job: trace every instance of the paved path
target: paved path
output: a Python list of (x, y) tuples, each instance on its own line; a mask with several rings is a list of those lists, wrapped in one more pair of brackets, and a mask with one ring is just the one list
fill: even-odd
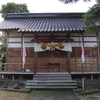
[(71, 91), (73, 90), (32, 90), (27, 96), (25, 100), (79, 100), (77, 96)]

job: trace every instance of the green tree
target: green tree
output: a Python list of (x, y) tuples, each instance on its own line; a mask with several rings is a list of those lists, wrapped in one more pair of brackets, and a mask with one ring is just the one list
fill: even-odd
[[(3, 18), (5, 14), (8, 13), (16, 13), (29, 12), (27, 8), (27, 5), (25, 4), (18, 4), (12, 3), (8, 3), (1, 6), (3, 7), (1, 8), (0, 12), (2, 15)], [(0, 56), (3, 63), (7, 62), (6, 61), (6, 48), (7, 36), (6, 32), (3, 32), (1, 36), (0, 35), (0, 39), (2, 44), (0, 47)]]
[(29, 12), (29, 11), (26, 4), (18, 4), (11, 2), (10, 2), (6, 4), (3, 4), (1, 9), (0, 12), (2, 15), (3, 18), (5, 14), (8, 13), (16, 13)]
[(89, 11), (86, 12), (81, 20), (84, 24), (85, 25), (84, 28), (85, 26), (85, 31), (90, 32), (96, 32), (97, 33), (98, 31), (99, 37), (99, 47), (100, 45), (100, 4), (98, 4), (94, 5), (91, 9), (90, 7)]
[(6, 32), (3, 32), (0, 37), (0, 41), (2, 44), (0, 47), (0, 55), (2, 63), (5, 63), (6, 59), (6, 46), (7, 40), (7, 36)]
[[(81, 0), (58, 0), (66, 4), (71, 3), (75, 3)], [(85, 2), (90, 2), (92, 0), (82, 0)], [(100, 0), (96, 0), (97, 3), (100, 3)]]
[(86, 12), (81, 20), (85, 25), (85, 30), (88, 31), (96, 32), (100, 32), (100, 4), (98, 4), (94, 5), (91, 9), (90, 7), (89, 11)]

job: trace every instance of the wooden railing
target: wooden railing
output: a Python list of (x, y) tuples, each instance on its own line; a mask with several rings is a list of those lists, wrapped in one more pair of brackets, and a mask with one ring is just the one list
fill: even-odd
[[(34, 66), (33, 66), (34, 64), (33, 63), (25, 63), (24, 69), (22, 65), (23, 65), (23, 63), (0, 63), (0, 71), (12, 71), (13, 73), (15, 70), (16, 72), (19, 71), (20, 72), (24, 71), (25, 72), (28, 67), (31, 70), (31, 72), (34, 72)], [(79, 65), (78, 65), (78, 62), (77, 65), (74, 64), (75, 65), (71, 64), (71, 72), (77, 72), (78, 70), (79, 72), (83, 72), (84, 71), (85, 72), (89, 71), (90, 73), (91, 71), (100, 71), (100, 68), (97, 63), (92, 63), (91, 65), (90, 63), (86, 63), (82, 65), (82, 64), (79, 63)], [(44, 69), (43, 68), (44, 72), (46, 71), (45, 66)], [(89, 64), (89, 66), (85, 66), (86, 64)], [(30, 66), (27, 66), (27, 65), (30, 65)], [(95, 66), (93, 64), (95, 64)], [(61, 70), (59, 70), (60, 72)], [(20, 65), (20, 66), (19, 66)], [(73, 66), (72, 65), (73, 65)], [(60, 67), (60, 66), (59, 66)], [(60, 69), (60, 68), (59, 68)], [(67, 71), (67, 70), (66, 70)]]
[[(31, 72), (34, 72), (34, 68), (33, 63), (25, 63), (24, 67), (23, 68), (23, 63), (0, 63), (0, 71), (14, 71), (12, 72), (16, 71), (20, 72), (24, 71), (25, 72), (27, 68), (30, 69)], [(29, 67), (25, 65), (28, 65), (27, 64), (32, 66), (30, 67), (29, 65)]]
[(100, 68), (98, 63), (90, 63), (92, 64), (88, 63), (82, 64), (78, 63), (75, 65), (74, 63), (74, 66), (71, 66), (71, 71), (100, 71)]

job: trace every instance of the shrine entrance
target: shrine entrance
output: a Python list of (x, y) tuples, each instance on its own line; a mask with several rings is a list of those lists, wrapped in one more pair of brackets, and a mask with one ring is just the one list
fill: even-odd
[(63, 51), (55, 49), (55, 51), (48, 51), (50, 50), (47, 51), (39, 52), (38, 55), (37, 70), (39, 72), (60, 72), (64, 71), (64, 72), (68, 71), (67, 62), (67, 52), (65, 51)]

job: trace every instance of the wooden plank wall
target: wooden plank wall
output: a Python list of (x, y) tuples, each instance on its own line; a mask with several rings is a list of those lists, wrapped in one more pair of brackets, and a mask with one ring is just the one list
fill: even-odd
[[(84, 41), (85, 59), (85, 63), (83, 65), (83, 70), (88, 71), (94, 70), (98, 70), (98, 51), (97, 42), (97, 38), (96, 34), (92, 33), (84, 33)], [(12, 31), (12, 32), (9, 33), (8, 40), (7, 58), (7, 63), (11, 63), (7, 66), (10, 68), (7, 70), (12, 70), (14, 65), (17, 68), (14, 69), (17, 70), (21, 71), (22, 69), (22, 64), (19, 64), (13, 65), (12, 63), (22, 63), (22, 57), (21, 42), (21, 38), (22, 38), (21, 34)], [(50, 53), (49, 55), (46, 55), (46, 51), (45, 53), (42, 52), (38, 53), (38, 62), (37, 60), (38, 67), (38, 71), (44, 71), (48, 71), (48, 68), (46, 69), (46, 64), (53, 61), (55, 62), (59, 62), (60, 64), (60, 71), (66, 71), (68, 70), (67, 61), (67, 52), (65, 53), (59, 52), (60, 55), (58, 56), (54, 56), (57, 55), (55, 51), (55, 55), (54, 53)], [(82, 41), (81, 36), (82, 35), (76, 34), (70, 34), (70, 38), (74, 40), (75, 41), (71, 41), (72, 48), (71, 57), (71, 70), (74, 71), (80, 71), (82, 70), (82, 66), (80, 56), (80, 44), (78, 44)], [(31, 41), (34, 37), (34, 35), (32, 34), (27, 34), (23, 36), (25, 41), (24, 41), (27, 54), (26, 59), (25, 68), (25, 70), (27, 66), (28, 67), (33, 71), (34, 65), (34, 45), (32, 41)], [(63, 38), (62, 36), (61, 38), (62, 34), (58, 34), (60, 35), (56, 38), (60, 40), (66, 38), (66, 35), (65, 37), (63, 33)], [(50, 71), (58, 71), (58, 68), (53, 66), (50, 70), (49, 68)], [(44, 38), (43, 33), (40, 38), (39, 36), (39, 39), (43, 39)], [(45, 40), (47, 40), (49, 36), (49, 33), (45, 38)], [(55, 36), (57, 36), (56, 34)], [(48, 51), (47, 53), (48, 54)], [(64, 55), (66, 56), (63, 56)]]
[(15, 48), (17, 49), (13, 48), (8, 48), (7, 51), (7, 61), (6, 70), (10, 71), (15, 70), (16, 71), (17, 70), (21, 71), (19, 70), (22, 70), (21, 66), (22, 66), (21, 62), (22, 63), (21, 53), (22, 55), (21, 50), (20, 48)]
[(82, 69), (85, 71), (95, 71), (99, 70), (98, 61), (98, 48), (97, 47), (93, 47), (89, 48), (90, 47), (85, 47), (84, 50), (85, 58), (85, 62), (83, 65), (81, 62), (80, 52), (80, 48), (73, 48), (73, 51), (71, 55), (71, 70), (74, 71), (82, 71)]
[(38, 71), (55, 71), (53, 72), (58, 71), (67, 71), (68, 67), (67, 69), (67, 52), (60, 51), (58, 50), (54, 50), (56, 51), (51, 52), (53, 51), (49, 51), (39, 52), (38, 55), (38, 63), (37, 61), (38, 65)]
[(84, 42), (83, 40), (84, 50), (85, 58), (85, 62), (83, 65), (81, 62), (80, 51), (82, 38), (81, 35), (77, 34), (71, 34), (71, 38), (72, 38), (75, 40), (71, 43), (73, 48), (72, 47), (71, 58), (71, 70), (74, 71), (83, 71), (81, 70), (88, 71), (97, 71), (99, 68), (98, 61), (99, 63), (98, 54), (98, 47), (97, 42), (98, 44), (97, 34), (95, 33), (85, 33), (83, 34), (83, 38)]
[[(20, 48), (8, 48), (7, 53), (8, 51), (7, 55), (8, 53), (7, 57), (7, 61), (6, 70), (11, 71), (22, 71), (22, 49)], [(34, 48), (26, 48), (26, 55), (25, 60), (24, 71), (27, 67), (31, 69), (32, 72), (34, 69), (34, 65), (33, 67), (34, 63)]]

